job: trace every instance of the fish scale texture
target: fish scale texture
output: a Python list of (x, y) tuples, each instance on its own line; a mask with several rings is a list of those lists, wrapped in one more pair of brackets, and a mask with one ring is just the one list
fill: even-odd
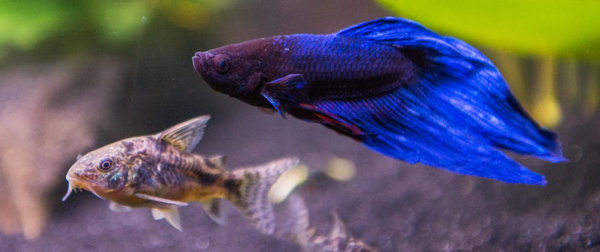
[(393, 82), (403, 77), (399, 74), (406, 66), (401, 62), (406, 59), (394, 48), (386, 46), (378, 46), (371, 42), (366, 40), (339, 37), (335, 35), (320, 35), (301, 34), (284, 36), (274, 40), (274, 43), (280, 43), (283, 50), (282, 60), (271, 64), (281, 64), (276, 75), (281, 76), (296, 73), (302, 73), (304, 78), (309, 82), (311, 94), (315, 100), (342, 99), (386, 92), (396, 88), (398, 83)]
[[(274, 42), (285, 47), (279, 75), (301, 73), (305, 80), (309, 101), (295, 100), (293, 96), (282, 96), (280, 103), (293, 115), (306, 120), (329, 124), (333, 121), (359, 128), (364, 136), (355, 137), (371, 149), (392, 157), (412, 163), (420, 163), (463, 174), (495, 179), (506, 182), (542, 185), (546, 184), (544, 177), (530, 171), (507, 156), (502, 150), (533, 156), (552, 162), (566, 161), (556, 134), (541, 127), (527, 114), (510, 91), (502, 75), (488, 59), (474, 48), (457, 39), (442, 37), (413, 21), (397, 18), (383, 18), (357, 25), (329, 35), (311, 35), (307, 34), (284, 36)], [(315, 111), (328, 115), (329, 120), (307, 116), (305, 111), (295, 113), (294, 108), (302, 107), (306, 103)]]

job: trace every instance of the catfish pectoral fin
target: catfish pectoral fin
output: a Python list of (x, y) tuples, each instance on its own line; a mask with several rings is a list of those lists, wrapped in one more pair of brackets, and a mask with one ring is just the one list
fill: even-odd
[(187, 206), (188, 204), (184, 202), (176, 201), (149, 195), (140, 193), (136, 193), (135, 195), (139, 198), (144, 199), (157, 204), (160, 205), (165, 205), (168, 207), (172, 207), (177, 206), (175, 207)]

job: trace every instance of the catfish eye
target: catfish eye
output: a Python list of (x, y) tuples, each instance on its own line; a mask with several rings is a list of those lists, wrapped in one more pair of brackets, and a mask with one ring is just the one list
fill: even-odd
[(101, 161), (99, 165), (99, 169), (106, 171), (109, 170), (112, 166), (113, 165), (112, 160), (108, 159), (105, 159)]
[(231, 63), (229, 59), (228, 58), (224, 56), (220, 57), (216, 56), (214, 61), (215, 67), (218, 72), (222, 73), (226, 73), (230, 68)]

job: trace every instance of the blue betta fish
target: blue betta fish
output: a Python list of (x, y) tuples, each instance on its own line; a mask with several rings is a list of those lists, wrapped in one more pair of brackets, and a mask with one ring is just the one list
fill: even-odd
[(531, 118), (513, 95), (503, 77), (491, 61), (473, 47), (458, 39), (441, 36), (411, 20), (389, 17), (358, 24), (335, 33), (323, 35), (301, 34), (269, 37), (226, 46), (195, 54), (193, 61), (195, 69), (213, 89), (258, 107), (276, 109), (283, 117), (286, 113), (308, 122), (316, 122), (361, 142), (372, 150), (412, 164), (420, 163), (461, 174), (490, 178), (506, 182), (540, 185), (546, 184), (544, 177), (529, 170), (508, 157), (501, 149), (532, 156), (551, 162), (566, 161), (556, 134), (542, 127)]

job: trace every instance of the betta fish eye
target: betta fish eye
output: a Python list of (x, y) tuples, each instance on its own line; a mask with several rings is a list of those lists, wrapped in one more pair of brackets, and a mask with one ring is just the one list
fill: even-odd
[(214, 58), (214, 64), (217, 71), (221, 73), (226, 73), (230, 68), (231, 62), (228, 57), (220, 55), (219, 55)]
[(108, 159), (103, 159), (99, 164), (99, 169), (105, 171), (110, 170), (108, 169), (112, 168), (113, 164), (112, 160)]

